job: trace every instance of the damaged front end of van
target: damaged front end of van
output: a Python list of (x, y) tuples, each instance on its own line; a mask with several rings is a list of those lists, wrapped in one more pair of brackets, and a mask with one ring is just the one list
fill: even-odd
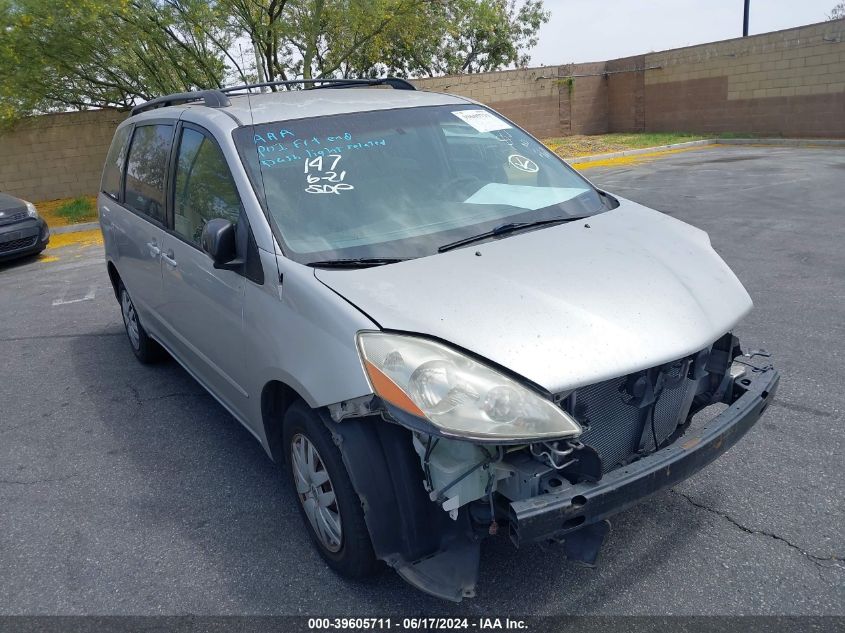
[[(433, 422), (387, 383), (399, 372), (417, 371), (423, 399), (445, 394), (438, 403), (441, 411), (460, 409), (478, 394), (475, 385), (448, 374), (460, 368), (439, 360), (427, 360), (428, 367), (411, 370), (399, 353), (381, 351), (368, 369), (378, 396), (328, 408), (324, 419), (340, 447), (352, 481), (360, 497), (375, 553), (411, 584), (429, 593), (455, 602), (475, 595), (481, 543), (487, 537), (506, 537), (517, 548), (533, 543), (558, 543), (567, 558), (593, 566), (610, 526), (611, 516), (694, 474), (730, 448), (754, 425), (773, 398), (780, 375), (761, 355), (744, 356), (734, 335), (727, 334), (699, 352), (631, 374), (543, 398), (530, 392), (524, 400), (508, 385), (494, 386), (480, 403), (490, 418), (521, 420), (533, 397), (560, 411), (561, 431), (530, 437), (536, 426), (522, 422), (508, 438), (459, 435), (464, 431)], [(719, 404), (722, 410), (705, 424), (690, 426), (695, 415)]]

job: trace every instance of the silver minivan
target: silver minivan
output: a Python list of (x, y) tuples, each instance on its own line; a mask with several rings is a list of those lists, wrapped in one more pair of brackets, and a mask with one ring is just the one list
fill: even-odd
[(515, 545), (558, 543), (561, 555), (592, 566), (610, 526), (608, 517), (691, 475), (726, 451), (753, 426), (772, 399), (780, 376), (757, 352), (745, 355), (732, 331), (753, 305), (745, 290), (699, 229), (595, 187), (522, 129), (485, 106), (465, 98), (423, 91), (398, 78), (363, 80), (321, 80), (213, 90), (165, 96), (139, 106), (117, 129), (106, 161), (98, 204), (108, 269), (133, 352), (142, 363), (156, 360), (165, 349), (235, 417), (286, 470), (311, 538), (328, 565), (348, 578), (373, 573), (383, 561), (423, 591), (456, 601), (475, 593), (481, 540), (507, 537)]

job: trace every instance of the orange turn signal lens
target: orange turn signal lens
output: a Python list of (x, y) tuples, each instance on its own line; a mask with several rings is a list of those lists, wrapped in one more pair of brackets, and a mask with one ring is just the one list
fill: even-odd
[(425, 418), (425, 414), (393, 380), (386, 375), (370, 361), (365, 361), (364, 365), (375, 393), (384, 400), (406, 412), (418, 417)]

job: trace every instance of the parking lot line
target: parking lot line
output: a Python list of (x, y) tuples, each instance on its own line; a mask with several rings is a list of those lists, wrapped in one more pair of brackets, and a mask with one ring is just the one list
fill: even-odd
[(67, 299), (67, 294), (70, 289), (69, 285), (66, 285), (61, 295), (58, 299), (53, 300), (52, 305), (57, 306), (77, 303), (94, 299), (96, 294), (96, 289), (95, 284), (90, 284), (86, 293), (84, 296), (72, 299)]

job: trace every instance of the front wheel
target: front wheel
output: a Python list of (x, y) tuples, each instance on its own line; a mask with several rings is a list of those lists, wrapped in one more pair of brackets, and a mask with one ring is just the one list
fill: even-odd
[(297, 402), (290, 407), (285, 416), (285, 444), (287, 451), (287, 470), (309, 533), (320, 554), (329, 566), (341, 575), (351, 578), (369, 576), (377, 570), (377, 563), (366, 526), (360, 500), (351, 483), (338, 448), (318, 415), (303, 402)]

